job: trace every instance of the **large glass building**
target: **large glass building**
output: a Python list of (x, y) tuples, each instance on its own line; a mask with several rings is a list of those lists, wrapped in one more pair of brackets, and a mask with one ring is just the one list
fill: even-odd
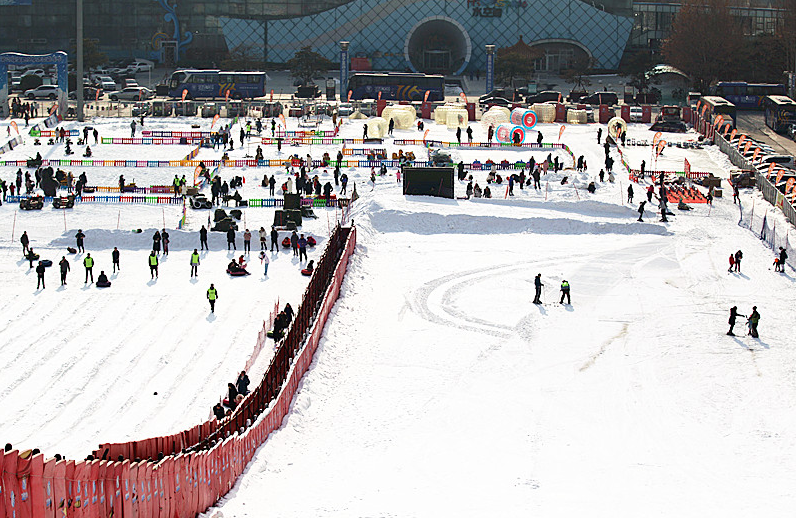
[[(578, 54), (591, 55), (597, 68), (617, 68), (633, 25), (631, 0), (584, 1), (572, 0), (179, 0), (95, 0), (84, 0), (84, 36), (95, 41), (111, 58), (131, 56), (163, 59), (163, 47), (177, 47), (180, 65), (212, 65), (232, 55), (245, 56), (249, 62), (285, 62), (301, 47), (309, 46), (336, 61), (341, 40), (351, 41), (350, 56), (364, 60), (374, 69), (408, 70), (454, 73), (485, 68), (485, 45), (512, 46), (521, 39), (550, 58), (538, 61), (551, 70), (563, 68)], [(73, 51), (75, 36), (75, 0), (0, 0), (0, 50), (40, 54), (57, 50)]]
[[(591, 56), (595, 68), (616, 69), (626, 49), (656, 49), (667, 36), (680, 3), (621, 0), (178, 0), (84, 0), (84, 37), (95, 40), (111, 58), (134, 56), (164, 61), (164, 49), (170, 49), (180, 65), (219, 66), (232, 55), (253, 64), (286, 62), (300, 47), (309, 46), (336, 61), (341, 40), (351, 41), (350, 55), (372, 69), (454, 73), (484, 69), (486, 43), (508, 48), (521, 40), (545, 57), (536, 60), (537, 68), (554, 72), (566, 67), (579, 56)], [(0, 0), (0, 50), (30, 53), (46, 53), (61, 49), (73, 53), (75, 34), (75, 0)], [(763, 0), (744, 1), (746, 7), (734, 8), (750, 35), (775, 32), (780, 12)]]

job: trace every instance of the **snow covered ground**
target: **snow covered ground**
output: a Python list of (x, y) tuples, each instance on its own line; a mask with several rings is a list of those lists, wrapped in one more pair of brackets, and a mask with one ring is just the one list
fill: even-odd
[[(796, 355), (790, 345), (794, 330), (794, 272), (774, 273), (772, 252), (737, 224), (739, 213), (729, 197), (661, 222), (651, 213), (637, 223), (636, 205), (623, 204), (628, 175), (619, 173), (615, 184), (600, 183), (594, 196), (584, 190), (597, 174), (603, 155), (594, 125), (567, 127), (560, 141), (587, 159), (589, 173), (547, 175), (541, 191), (515, 189), (514, 198), (495, 188), (495, 199), (455, 200), (403, 196), (392, 170), (371, 189), (368, 169), (348, 171), (361, 197), (352, 214), (358, 228), (358, 246), (312, 366), (281, 429), (270, 437), (231, 494), (206, 515), (243, 516), (575, 516), (715, 516), (788, 516), (796, 502)], [(191, 283), (187, 262), (207, 213), (190, 212), (186, 231), (174, 231), (181, 207), (83, 205), (67, 211), (18, 212), (8, 204), (0, 209), (0, 273), (6, 291), (0, 319), (0, 389), (6, 416), (0, 425), (0, 439), (80, 459), (98, 443), (165, 434), (201, 422), (250, 354), (259, 326), (276, 299), (297, 303), (306, 282), (289, 252), (274, 253), (267, 279), (253, 253), (253, 276), (231, 280), (222, 272), (230, 257), (219, 234), (202, 260), (199, 282)], [(21, 257), (18, 235), (27, 229), (37, 251), (57, 262), (78, 227), (87, 234), (86, 250), (99, 257), (95, 271), (108, 268), (112, 246), (122, 249), (122, 272), (108, 291), (82, 285), (81, 257), (73, 257), (69, 285), (59, 291), (56, 271), (47, 271), (48, 289), (35, 291), (35, 277)], [(716, 147), (689, 151), (671, 147), (658, 162), (657, 169), (680, 170), (686, 156), (694, 170), (725, 176), (730, 164)], [(94, 156), (170, 159), (186, 154), (179, 146), (99, 146)], [(146, 256), (152, 233), (166, 223), (173, 245), (156, 283), (147, 279)], [(740, 322), (734, 338), (726, 336), (728, 311), (733, 304), (745, 315), (756, 305), (761, 314), (760, 339), (747, 338)], [(454, 160), (542, 159), (547, 153), (510, 150), (453, 151)], [(322, 239), (339, 214), (316, 209), (319, 219), (305, 222), (304, 231)], [(129, 120), (92, 121), (104, 136), (129, 136)], [(624, 149), (632, 166), (653, 169), (649, 146)], [(263, 197), (258, 180), (265, 170), (246, 170), (244, 197)], [(247, 227), (270, 226), (272, 209), (247, 209)], [(119, 170), (90, 168), (89, 183), (114, 185)], [(745, 253), (741, 275), (727, 273), (727, 256), (740, 248)], [(283, 148), (286, 154), (337, 154), (334, 146)], [(216, 314), (210, 315), (204, 293), (212, 281), (221, 292)], [(558, 286), (564, 278), (572, 285), (572, 306), (558, 305)], [(152, 184), (170, 180), (178, 168), (145, 170)], [(533, 305), (533, 276), (542, 273), (544, 305)], [(431, 139), (454, 140), (453, 131), (429, 124)], [(653, 139), (644, 125), (630, 125), (629, 138)], [(360, 124), (344, 124), (342, 136), (359, 137)], [(540, 125), (548, 143), (560, 126)], [(37, 150), (28, 143), (12, 152), (27, 157)], [(667, 140), (695, 140), (695, 134), (667, 136)], [(413, 138), (417, 131), (396, 131), (396, 138)], [(744, 203), (761, 200), (751, 191), (742, 196)], [(475, 124), (476, 141), (484, 139), (484, 129)], [(267, 159), (277, 157), (275, 148), (263, 148)], [(263, 369), (269, 355), (265, 350), (258, 364)], [(483, 187), (486, 172), (473, 174)], [(169, 129), (189, 129), (173, 121)]]

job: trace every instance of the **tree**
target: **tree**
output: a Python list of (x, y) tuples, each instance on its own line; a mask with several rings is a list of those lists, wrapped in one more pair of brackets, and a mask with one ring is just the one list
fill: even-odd
[(593, 61), (587, 56), (580, 56), (570, 63), (569, 67), (560, 71), (560, 75), (565, 81), (573, 83), (573, 91), (582, 92), (586, 92), (586, 89), (591, 83), (587, 76), (592, 72)]
[(537, 51), (539, 55), (533, 56), (521, 55), (517, 53), (511, 52), (499, 55), (496, 60), (495, 65), (495, 73), (497, 84), (510, 85), (513, 77), (531, 78), (535, 70), (534, 59), (542, 56), (541, 51)]
[(739, 20), (730, 13), (728, 0), (685, 0), (672, 25), (670, 36), (663, 44), (662, 53), (667, 62), (694, 78), (696, 86), (702, 91), (706, 91), (710, 84), (721, 78), (731, 78), (737, 69), (736, 65), (744, 44), (744, 36)]
[(221, 61), (221, 67), (225, 70), (259, 70), (264, 68), (263, 52), (261, 47), (242, 44), (231, 49), (227, 58)]
[(35, 74), (27, 74), (29, 75), (22, 76), (20, 80), (20, 90), (23, 92), (30, 89), (33, 89), (41, 85), (42, 85), (43, 81), (41, 77)]
[[(88, 39), (83, 39), (83, 53), (84, 69), (86, 70), (98, 67), (107, 63), (108, 59), (107, 55), (99, 50), (99, 45), (96, 40)], [(76, 47), (72, 47), (72, 55), (76, 55)]]
[(289, 68), (293, 77), (299, 79), (304, 84), (312, 83), (314, 77), (324, 74), (329, 70), (334, 68), (334, 63), (316, 52), (312, 51), (311, 47), (307, 46), (296, 52), (295, 56), (287, 62)]
[(631, 54), (620, 66), (620, 72), (630, 78), (629, 84), (641, 93), (646, 93), (651, 84), (655, 82), (654, 76), (650, 73), (656, 64), (655, 59), (652, 54), (646, 51), (641, 51)]
[(783, 71), (787, 66), (787, 60), (786, 42), (782, 39), (773, 35), (764, 34), (746, 40), (742, 53), (743, 58), (738, 61), (738, 78), (751, 82), (778, 83), (783, 81)]

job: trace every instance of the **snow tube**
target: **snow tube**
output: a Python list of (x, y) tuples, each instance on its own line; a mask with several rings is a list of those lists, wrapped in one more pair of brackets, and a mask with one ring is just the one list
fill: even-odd
[(531, 129), (537, 124), (537, 116), (535, 112), (531, 110), (520, 108), (515, 108), (510, 115), (510, 122), (518, 126), (523, 126), (527, 129)]
[(317, 243), (315, 239), (311, 236), (310, 235), (307, 239), (307, 244), (312, 247), (314, 247)]
[(94, 285), (99, 288), (106, 288), (111, 286), (111, 282), (109, 281), (105, 282), (98, 282)]
[(285, 237), (282, 242), (282, 246), (286, 248), (290, 248), (291, 246), (291, 242), (289, 237)]
[(228, 269), (225, 271), (231, 276), (244, 276), (249, 275), (249, 272), (245, 270), (241, 270), (231, 271)]
[(515, 134), (519, 133), (519, 142), (522, 143), (525, 138), (525, 130), (519, 126), (513, 126), (509, 124), (501, 124), (497, 126), (495, 133), (496, 141), (504, 143), (512, 143), (514, 142), (513, 138)]
[(311, 276), (313, 272), (313, 270), (307, 269), (306, 268), (301, 270), (301, 274), (305, 276)]
[(72, 254), (76, 254), (77, 253), (77, 249), (73, 247), (67, 247), (67, 249), (68, 253)]
[(51, 260), (42, 260), (41, 262), (43, 266), (48, 267), (52, 266), (52, 264), (53, 264)]

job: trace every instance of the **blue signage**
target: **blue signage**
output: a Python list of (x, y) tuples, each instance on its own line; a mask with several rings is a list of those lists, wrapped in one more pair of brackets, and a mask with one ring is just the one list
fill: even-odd
[(340, 97), (341, 101), (347, 98), (348, 79), (349, 65), (348, 50), (340, 50)]
[(0, 6), (22, 5), (32, 5), (32, 0), (0, 0)]
[(487, 52), (486, 69), (486, 93), (491, 92), (494, 88), (494, 62), (495, 56), (494, 52)]

